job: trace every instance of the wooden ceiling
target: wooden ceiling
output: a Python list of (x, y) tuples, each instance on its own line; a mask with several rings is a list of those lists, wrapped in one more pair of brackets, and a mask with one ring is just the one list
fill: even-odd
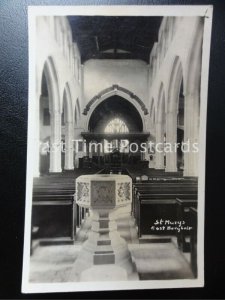
[(149, 58), (150, 52), (154, 44), (157, 40), (159, 28), (163, 17), (122, 17), (100, 16), (67, 16), (72, 29), (73, 39), (77, 44), (81, 54), (81, 59), (82, 63), (89, 59), (140, 59), (149, 62)]

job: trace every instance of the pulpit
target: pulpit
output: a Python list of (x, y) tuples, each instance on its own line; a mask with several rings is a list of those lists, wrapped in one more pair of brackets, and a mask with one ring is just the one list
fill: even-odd
[(132, 181), (130, 177), (126, 175), (104, 174), (96, 174), (94, 175), (82, 175), (76, 179), (76, 190), (75, 199), (77, 204), (82, 207), (91, 209), (92, 215), (92, 225), (87, 239), (82, 246), (82, 248), (75, 262), (73, 270), (79, 280), (103, 280), (103, 278), (108, 278), (108, 280), (127, 280), (133, 274), (135, 269), (133, 265), (126, 241), (118, 234), (116, 219), (121, 207), (130, 206), (132, 199)]

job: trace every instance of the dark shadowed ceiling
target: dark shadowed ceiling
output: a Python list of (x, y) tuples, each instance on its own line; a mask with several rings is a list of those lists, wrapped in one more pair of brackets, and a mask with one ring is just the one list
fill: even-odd
[(72, 29), (73, 39), (78, 45), (81, 55), (81, 59), (82, 63), (91, 58), (118, 59), (140, 59), (149, 62), (149, 55), (155, 41), (157, 41), (158, 32), (162, 17), (116, 17), (106, 16), (67, 16)]

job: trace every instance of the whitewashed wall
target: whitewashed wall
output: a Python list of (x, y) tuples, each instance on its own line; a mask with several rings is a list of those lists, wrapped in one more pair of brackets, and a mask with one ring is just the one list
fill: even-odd
[(103, 90), (110, 87), (115, 84), (127, 89), (138, 96), (146, 105), (148, 98), (147, 94), (148, 88), (148, 65), (144, 61), (138, 60), (118, 60), (108, 59), (96, 60), (92, 59), (87, 61), (84, 65), (84, 97), (85, 103), (88, 103), (91, 99), (93, 97)]

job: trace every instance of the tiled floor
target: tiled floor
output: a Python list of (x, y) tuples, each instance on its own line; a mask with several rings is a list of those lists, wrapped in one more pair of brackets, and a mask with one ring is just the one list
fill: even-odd
[(128, 246), (132, 256), (132, 258), (136, 265), (137, 271), (141, 280), (169, 279), (190, 279), (194, 277), (192, 273), (188, 262), (181, 252), (176, 247), (172, 241), (168, 243), (161, 243), (139, 244), (131, 244)]
[[(143, 236), (142, 239), (138, 240), (135, 221), (131, 216), (117, 219), (118, 231), (127, 243), (131, 254), (132, 260), (135, 265), (138, 274), (139, 280), (154, 280), (158, 279), (162, 280), (171, 279), (192, 279), (193, 275), (190, 268), (190, 253), (184, 254), (177, 250), (176, 239), (168, 237), (163, 237)], [(81, 229), (77, 233), (77, 242), (73, 245), (52, 245), (40, 246), (35, 249), (30, 261), (30, 281), (34, 283), (73, 282), (77, 281), (73, 266), (76, 261), (78, 255), (81, 250), (82, 244), (87, 238), (91, 224), (90, 219), (87, 218)], [(108, 264), (106, 265), (94, 266), (88, 270), (84, 277), (87, 280), (113, 280), (117, 279), (122, 280), (126, 280), (126, 276), (121, 268), (117, 266)], [(137, 280), (137, 277), (130, 276), (128, 280)], [(71, 179), (71, 185), (75, 180)]]
[[(145, 237), (145, 243), (139, 243), (137, 239), (130, 239), (132, 235), (123, 228), (124, 233), (130, 241), (128, 245), (134, 264), (135, 263), (138, 274), (140, 280), (171, 279), (191, 279), (193, 276), (188, 261), (188, 256), (185, 257), (177, 248), (175, 242), (173, 239), (169, 242), (167, 237), (167, 242), (146, 242), (153, 240), (149, 237)], [(71, 272), (73, 275), (73, 265), (81, 248), (81, 244), (77, 244), (73, 245), (59, 245), (38, 247), (34, 252), (31, 258), (30, 279), (31, 282), (44, 282), (42, 283), (78, 281), (74, 276), (71, 280)], [(106, 268), (112, 268), (116, 273), (116, 271), (113, 265), (108, 265), (106, 266), (102, 266), (102, 272), (105, 273)], [(101, 266), (91, 268), (94, 275), (96, 270), (99, 275), (101, 272)], [(102, 276), (98, 276), (100, 278), (104, 278)]]

